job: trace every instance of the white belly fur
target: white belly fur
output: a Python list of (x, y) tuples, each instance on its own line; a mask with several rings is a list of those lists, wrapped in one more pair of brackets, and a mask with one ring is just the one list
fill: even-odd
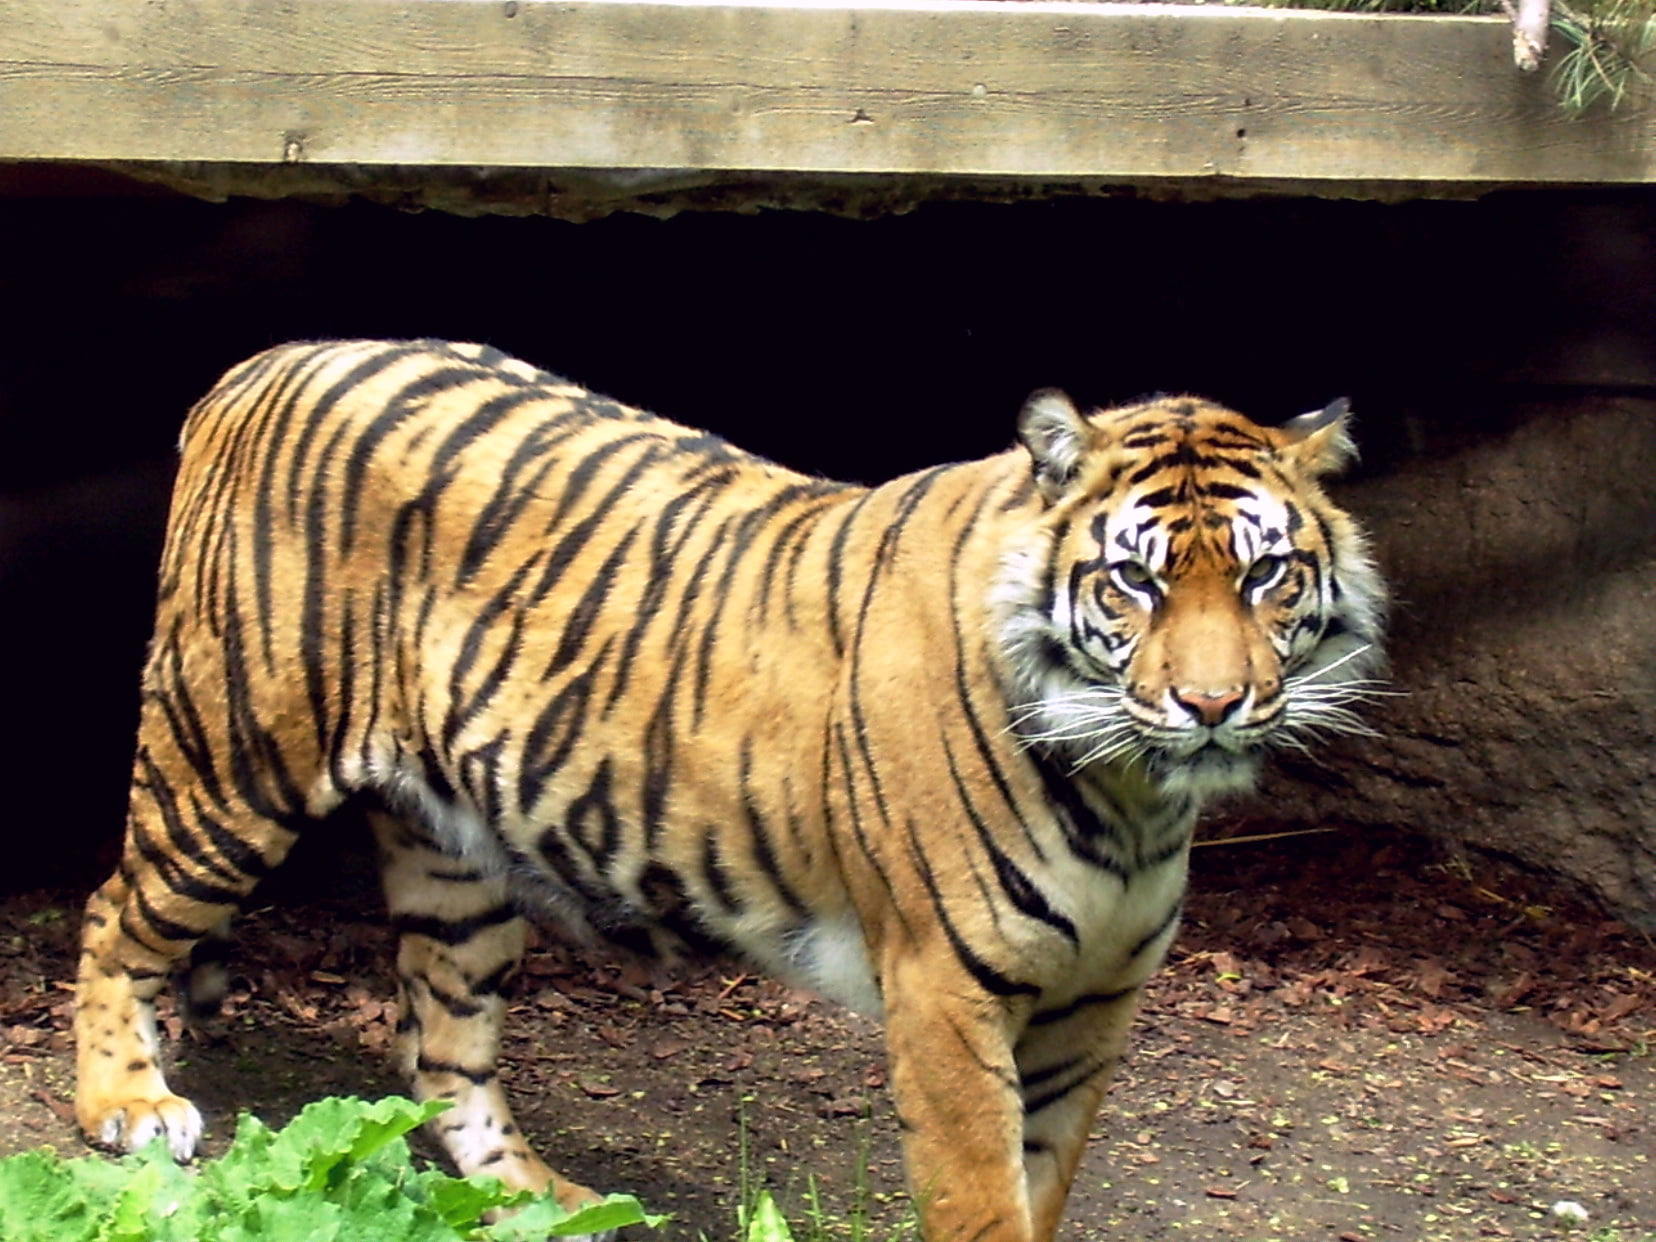
[(785, 960), (777, 964), (780, 973), (792, 981), (816, 991), (858, 1013), (878, 1017), (883, 1009), (881, 996), (860, 927), (854, 917), (848, 913), (837, 917), (815, 919), (787, 945)]

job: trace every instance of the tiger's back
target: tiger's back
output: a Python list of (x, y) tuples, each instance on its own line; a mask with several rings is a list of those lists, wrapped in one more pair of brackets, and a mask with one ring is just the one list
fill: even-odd
[[(865, 1010), (884, 1012), (912, 1179), (926, 1194), (927, 1237), (1048, 1238), (1139, 988), (1173, 933), (1200, 779), (1166, 780), (1156, 763), (1224, 768), (1253, 741), (1212, 719), (1191, 758), (1141, 723), (1145, 749), (1127, 762), (1081, 763), (1057, 732), (1124, 648), (1167, 641), (1150, 606), (1129, 617), (1130, 594), (1086, 577), (1108, 571), (1101, 497), (1125, 485), (1121, 440), (1163, 423), (1232, 443), (1238, 472), (1323, 433), (1263, 440), (1218, 407), (1153, 410), (1105, 437), (1101, 421), (1031, 405), (1022, 448), (866, 489), (804, 477), (662, 419), (609, 402), (481, 346), (350, 342), (282, 347), (236, 368), (190, 415), (169, 528), (122, 869), (90, 902), (79, 995), (80, 1117), (90, 1135), (128, 1146), (161, 1132), (182, 1157), (196, 1144), (200, 1116), (164, 1085), (147, 1008), (172, 962), (236, 906), (308, 823), (352, 797), (373, 802), (388, 904), (398, 927), (405, 1059), (418, 1094), (454, 1100), (442, 1137), (461, 1168), (581, 1200), (518, 1136), (494, 1072), (503, 990), (522, 949), (521, 908), (547, 909), (569, 926), (647, 952), (730, 947)], [(1336, 550), (1360, 596), (1378, 592), (1355, 534), (1310, 483), (1297, 535), (1324, 582), (1251, 604), (1285, 668), (1340, 639), (1301, 596), (1335, 607), (1326, 579)], [(1173, 688), (1172, 723), (1240, 701), (1206, 663), (1197, 690)], [(1149, 470), (1186, 468), (1137, 451), (1140, 504), (1178, 507)], [(1281, 677), (1248, 688), (1250, 727), (1269, 728)], [(1234, 553), (1191, 545), (1191, 570), (1162, 550), (1170, 583)], [(1246, 506), (1216, 481), (1205, 490), (1240, 530)], [(1373, 630), (1373, 615), (1347, 605), (1340, 625)]]
[[(272, 819), (322, 816), (352, 794), (370, 793), (431, 826), (444, 846), (491, 870), (515, 866), (565, 918), (647, 951), (673, 936), (775, 958), (767, 944), (798, 934), (813, 908), (849, 913), (828, 845), (810, 830), (834, 814), (824, 784), (823, 721), (869, 619), (869, 538), (906, 554), (890, 523), (900, 508), (941, 486), (963, 504), (1005, 479), (973, 462), (882, 493), (798, 475), (704, 434), (613, 403), (546, 376), (503, 369), (491, 352), (467, 346), (296, 346), (250, 362), (197, 407), (186, 433), (177, 513), (165, 558), (162, 615), (147, 681), (151, 695), (193, 700), (191, 684), (238, 686), (244, 704), (205, 737), (223, 750), (190, 769), (230, 772), (236, 750), (260, 756)], [(185, 653), (220, 666), (185, 683), (166, 678)], [(935, 636), (910, 630), (910, 659), (922, 660)], [(748, 831), (713, 833), (731, 815), (732, 794)]]

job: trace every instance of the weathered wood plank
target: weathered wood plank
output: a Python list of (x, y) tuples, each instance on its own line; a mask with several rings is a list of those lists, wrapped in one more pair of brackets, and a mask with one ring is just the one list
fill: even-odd
[(1512, 70), (1505, 24), (1496, 19), (1359, 15), (1151, 5), (930, 0), (873, 4), (676, 3), (653, 0), (207, 0), (144, 4), (103, 0), (0, 0), (0, 160), (222, 161), (891, 173), (1481, 184), (1656, 181), (1656, 111), (1648, 106), (1570, 120), (1555, 106), (1543, 77)]

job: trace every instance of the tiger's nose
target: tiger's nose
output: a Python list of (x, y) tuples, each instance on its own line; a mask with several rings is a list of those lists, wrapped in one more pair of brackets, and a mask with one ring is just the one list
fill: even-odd
[(1241, 704), (1245, 696), (1242, 690), (1231, 690), (1216, 694), (1186, 690), (1174, 690), (1171, 695), (1179, 705), (1199, 722), (1210, 727), (1219, 725), (1231, 716)]

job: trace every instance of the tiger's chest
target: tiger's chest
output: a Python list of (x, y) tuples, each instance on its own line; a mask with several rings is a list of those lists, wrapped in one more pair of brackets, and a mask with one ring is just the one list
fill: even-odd
[(1176, 932), (1186, 887), (1188, 848), (1124, 879), (1112, 876), (1105, 883), (1092, 876), (1073, 883), (1078, 941), (1073, 969), (1055, 972), (1048, 982), (1039, 1006), (1066, 1002), (1083, 993), (1120, 991), (1141, 985), (1158, 968)]

